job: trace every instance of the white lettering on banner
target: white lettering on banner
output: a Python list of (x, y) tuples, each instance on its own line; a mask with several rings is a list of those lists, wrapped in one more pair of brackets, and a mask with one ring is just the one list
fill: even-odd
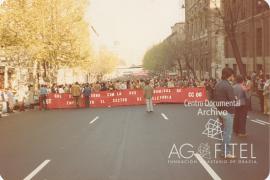
[(136, 91), (129, 91), (129, 95), (136, 95)]
[(194, 92), (189, 92), (188, 95), (188, 97), (194, 97)]
[(113, 93), (107, 93), (107, 96), (110, 97), (114, 97), (116, 95)]
[(122, 92), (117, 92), (116, 95), (118, 96), (122, 96)]
[(99, 94), (91, 94), (91, 97), (95, 98), (96, 97), (101, 97), (101, 95)]
[(176, 89), (177, 94), (178, 93), (181, 93), (182, 91), (182, 89)]
[(113, 103), (126, 102), (128, 101), (127, 98), (115, 98), (114, 100), (113, 98)]
[(188, 95), (188, 97), (202, 97), (202, 92), (195, 92), (197, 93), (193, 92), (189, 92)]
[(159, 90), (154, 90), (154, 94), (168, 93), (171, 93), (171, 89), (157, 89)]
[(172, 96), (157, 96), (152, 98), (154, 99), (152, 100), (171, 100), (172, 98)]
[(61, 94), (54, 94), (54, 98), (58, 99), (62, 98)]
[[(90, 99), (90, 104), (94, 104), (99, 106), (106, 107), (107, 104), (114, 103), (117, 105), (125, 104), (128, 105), (137, 105), (144, 101), (142, 94), (142, 90), (137, 90), (133, 90), (121, 91), (107, 91), (100, 93), (92, 93)], [(154, 90), (155, 93), (152, 99), (161, 103), (163, 102), (182, 103), (185, 101), (185, 105), (190, 105), (188, 104), (190, 101), (194, 101), (194, 99), (202, 99), (206, 98), (205, 95), (205, 89), (201, 88), (187, 88), (183, 90), (182, 88), (159, 88)], [(68, 106), (72, 106), (75, 104), (74, 99), (71, 94), (52, 94), (54, 93), (48, 95), (47, 104), (56, 104), (56, 108), (68, 108)], [(85, 98), (81, 98), (82, 101)], [(60, 105), (63, 104), (63, 107)], [(55, 107), (51, 107), (52, 109)]]
[(73, 105), (74, 103), (74, 101), (67, 101), (67, 105)]

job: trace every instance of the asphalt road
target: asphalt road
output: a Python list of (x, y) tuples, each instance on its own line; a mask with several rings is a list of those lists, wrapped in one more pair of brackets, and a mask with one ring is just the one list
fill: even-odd
[[(248, 137), (233, 137), (233, 142), (237, 143), (235, 150), (237, 157), (236, 161), (228, 161), (219, 156), (213, 157), (215, 153), (213, 149), (220, 141), (202, 134), (208, 121), (211, 117), (197, 115), (198, 108), (188, 108), (181, 105), (157, 105), (154, 113), (146, 114), (144, 106), (88, 109), (80, 109), (45, 111), (31, 111), (23, 113), (17, 113), (0, 119), (0, 176), (5, 180), (97, 180), (198, 180), (216, 179), (241, 180), (256, 180), (265, 179), (269, 172), (269, 132), (270, 122), (268, 117), (250, 112), (247, 124)], [(205, 157), (198, 150), (200, 146), (207, 144), (211, 147), (206, 152), (210, 152), (210, 157)], [(242, 146), (247, 151), (241, 151), (248, 159), (240, 158), (240, 143), (247, 143)], [(192, 156), (192, 150), (197, 154)], [(184, 159), (189, 155), (191, 159)]]

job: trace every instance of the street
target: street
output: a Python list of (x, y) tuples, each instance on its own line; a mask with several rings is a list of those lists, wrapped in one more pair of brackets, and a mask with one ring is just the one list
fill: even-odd
[[(23, 179), (46, 180), (173, 180), (220, 179), (255, 180), (265, 179), (269, 172), (269, 134), (270, 120), (265, 116), (251, 112), (247, 121), (247, 137), (233, 137), (233, 143), (246, 143), (248, 162), (239, 161), (239, 147), (235, 146), (237, 159), (233, 162), (225, 161), (220, 155), (215, 160), (221, 160), (218, 164), (204, 157), (204, 161), (200, 161), (197, 156), (192, 156), (189, 160), (190, 151), (197, 151), (197, 147), (202, 143), (208, 143), (211, 148), (215, 147), (215, 143), (220, 141), (208, 137), (202, 133), (210, 117), (196, 115), (198, 110), (196, 107), (188, 108), (178, 104), (172, 105), (163, 104), (155, 106), (155, 112), (147, 113), (144, 106), (136, 106), (109, 108), (80, 109), (42, 111), (30, 111), (23, 113), (16, 113), (4, 118), (0, 119), (0, 175), (5, 180), (19, 180)], [(177, 149), (184, 144), (190, 144), (182, 147), (179, 160), (187, 159), (183, 162), (169, 160), (178, 159), (172, 147), (176, 145)], [(215, 152), (211, 149), (211, 156), (213, 161)]]

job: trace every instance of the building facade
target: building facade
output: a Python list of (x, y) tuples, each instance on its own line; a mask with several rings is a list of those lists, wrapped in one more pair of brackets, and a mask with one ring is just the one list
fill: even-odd
[(185, 23), (183, 22), (179, 22), (175, 24), (171, 27), (171, 28), (172, 33), (171, 34), (168, 38), (172, 41), (176, 42), (179, 41), (184, 41), (185, 39)]
[[(270, 74), (270, 11), (269, 6), (266, 1), (260, 0), (245, 0), (245, 2), (241, 9), (238, 10), (240, 11), (239, 18), (237, 25), (236, 36), (237, 42), (242, 59), (246, 73), (246, 74), (250, 75), (253, 71), (258, 72), (261, 70), (267, 74)], [(224, 64), (234, 69), (235, 73), (240, 73), (236, 63), (233, 53), (231, 45), (227, 37), (225, 35), (225, 47), (224, 51), (225, 55), (225, 59)], [(227, 2), (228, 3), (233, 3), (233, 1), (225, 1), (225, 7)], [(236, 3), (240, 3), (241, 0), (236, 0), (235, 4)], [(229, 6), (233, 6), (232, 4)]]
[(205, 78), (216, 77), (220, 77), (221, 70), (222, 68), (221, 63), (224, 59), (224, 35), (223, 31), (220, 31), (219, 28), (222, 23), (221, 19), (216, 19), (216, 8), (221, 9), (222, 5), (220, 1), (217, 3), (211, 0), (185, 0), (185, 4), (186, 30), (186, 42), (188, 45), (188, 58), (191, 65), (194, 69), (198, 78), (202, 79)]

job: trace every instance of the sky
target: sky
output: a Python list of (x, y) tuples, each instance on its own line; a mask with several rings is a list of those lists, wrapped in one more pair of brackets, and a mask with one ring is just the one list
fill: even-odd
[(180, 8), (182, 4), (182, 0), (91, 0), (87, 14), (87, 18), (100, 36), (96, 36), (93, 32), (92, 37), (93, 43), (95, 47), (99, 47), (104, 46), (115, 52), (125, 61), (127, 65), (136, 64), (142, 64), (142, 60), (145, 52), (155, 44), (165, 39), (171, 32), (171, 27), (176, 23), (184, 20), (183, 16), (184, 10)]

